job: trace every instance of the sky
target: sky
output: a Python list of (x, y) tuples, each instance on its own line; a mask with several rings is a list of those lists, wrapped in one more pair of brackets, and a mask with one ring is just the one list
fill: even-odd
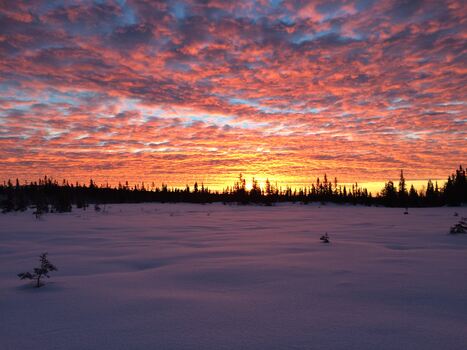
[(0, 0), (0, 181), (10, 178), (31, 181), (45, 175), (87, 183), (91, 177), (98, 183), (141, 182), (182, 186), (198, 181), (212, 188), (220, 188), (232, 183), (239, 173), (294, 186), (304, 185), (325, 174), (342, 182), (379, 182), (398, 178), (401, 168), (408, 179), (444, 179), (467, 159), (467, 7), (462, 0), (430, 1), (412, 0), (278, 1), (135, 1), (16, 1)]

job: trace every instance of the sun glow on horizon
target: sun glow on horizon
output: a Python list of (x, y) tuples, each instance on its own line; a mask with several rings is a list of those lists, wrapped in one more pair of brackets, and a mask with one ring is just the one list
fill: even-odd
[[(160, 189), (164, 186), (171, 188), (186, 189), (187, 185), (192, 191), (196, 182), (199, 188), (203, 187), (212, 191), (217, 191), (232, 190), (239, 181), (239, 175), (233, 177), (227, 177), (228, 180), (222, 182), (206, 178), (200, 181), (193, 178), (189, 181), (181, 182), (170, 181), (170, 179), (160, 181), (148, 180), (144, 181), (138, 180), (113, 180), (98, 178), (81, 179), (52, 177), (48, 176), (47, 178), (60, 184), (66, 182), (70, 184), (83, 184), (88, 185), (92, 181), (97, 187), (118, 187), (119, 185), (133, 187), (143, 187), (148, 190), (153, 190)], [(323, 183), (324, 177), (323, 175), (305, 182), (301, 182), (287, 181), (287, 177), (278, 177), (278, 181), (273, 177), (241, 175), (245, 182), (245, 190), (251, 191), (254, 178), (262, 192), (266, 190), (266, 182), (269, 181), (271, 188), (282, 190), (289, 188), (293, 191), (297, 191), (311, 188), (316, 182), (317, 178)], [(388, 179), (387, 181), (337, 182), (337, 188), (350, 190), (353, 186), (356, 188), (366, 189), (373, 195), (377, 195), (388, 181), (392, 181), (397, 188), (400, 179)], [(405, 179), (407, 190), (412, 184), (418, 192), (425, 192), (428, 181), (431, 180), (433, 184), (437, 183), (439, 188), (443, 187), (447, 179), (433, 179), (415, 180)], [(39, 178), (18, 178), (19, 184), (25, 184), (33, 182), (37, 182)], [(16, 178), (3, 179), (3, 184), (8, 181), (15, 182)], [(328, 178), (328, 182), (332, 182), (333, 190), (335, 187), (334, 178)]]

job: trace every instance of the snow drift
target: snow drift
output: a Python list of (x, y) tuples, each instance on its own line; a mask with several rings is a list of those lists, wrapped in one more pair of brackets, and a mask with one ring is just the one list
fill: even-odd
[[(367, 207), (302, 205), (280, 205), (273, 207), (176, 204), (134, 204), (108, 206), (105, 212), (77, 211), (67, 214), (49, 214), (37, 221), (30, 212), (0, 215), (0, 342), (2, 349), (317, 349), (465, 349), (467, 342), (467, 235), (448, 235), (449, 227), (457, 222), (451, 208), (410, 209), (409, 215), (403, 215), (403, 209)], [(43, 288), (37, 289), (17, 278), (16, 274), (34, 265), (41, 252), (48, 252), (50, 260), (59, 268)], [(319, 239), (327, 231), (331, 242), (325, 245)]]

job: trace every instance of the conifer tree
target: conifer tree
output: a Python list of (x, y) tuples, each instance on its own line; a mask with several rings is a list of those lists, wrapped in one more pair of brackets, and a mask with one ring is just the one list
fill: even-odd
[(48, 253), (47, 252), (40, 255), (40, 267), (34, 268), (33, 272), (29, 272), (19, 273), (18, 276), (21, 280), (28, 279), (36, 280), (36, 288), (42, 287), (41, 278), (45, 277), (50, 278), (49, 273), (53, 271), (57, 271), (57, 268), (51, 263), (49, 261), (47, 257)]
[(408, 195), (405, 180), (403, 173), (403, 170), (401, 170), (400, 173), (400, 178), (398, 188), (399, 205), (404, 206), (408, 205), (407, 204), (407, 197)]

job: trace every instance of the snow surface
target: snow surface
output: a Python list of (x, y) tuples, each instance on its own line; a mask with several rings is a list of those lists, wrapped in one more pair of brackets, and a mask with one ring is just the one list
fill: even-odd
[[(403, 215), (403, 209), (325, 205), (280, 205), (273, 207), (175, 204), (108, 205), (105, 212), (75, 210), (68, 214), (50, 214), (37, 221), (31, 212), (0, 215), (0, 349), (327, 349), (467, 349), (467, 235), (447, 235), (449, 227), (458, 221), (453, 212), (467, 217), (467, 208), (444, 208), (410, 209), (410, 215)], [(39, 254), (46, 251), (58, 269), (41, 289), (36, 289), (15, 275), (37, 265)], [(322, 244), (318, 238), (327, 231), (330, 236), (331, 244)]]

